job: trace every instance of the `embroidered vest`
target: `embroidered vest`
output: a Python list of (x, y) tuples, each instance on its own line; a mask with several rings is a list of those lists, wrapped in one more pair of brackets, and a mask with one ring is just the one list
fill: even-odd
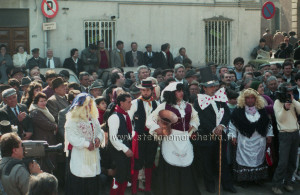
[(165, 109), (168, 110), (169, 110), (176, 114), (178, 118), (178, 121), (170, 126), (172, 127), (170, 128), (182, 131), (188, 131), (189, 127), (190, 119), (191, 121), (192, 108), (190, 104), (187, 104), (185, 110), (185, 116), (183, 119), (181, 116), (180, 111), (168, 104), (166, 104)]

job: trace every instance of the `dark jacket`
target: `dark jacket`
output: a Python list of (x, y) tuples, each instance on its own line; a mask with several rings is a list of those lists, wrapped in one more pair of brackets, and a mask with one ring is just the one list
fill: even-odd
[(49, 111), (53, 116), (55, 118), (55, 122), (58, 123), (58, 115), (59, 111), (67, 107), (69, 104), (66, 98), (65, 97), (63, 98), (59, 96), (56, 94), (53, 95), (49, 98), (47, 103), (47, 107), (49, 110)]
[[(128, 51), (130, 52), (126, 52), (125, 58), (127, 66), (129, 67), (133, 67), (134, 65), (132, 51)], [(142, 52), (141, 51), (137, 51), (137, 54), (138, 66), (143, 65), (144, 65), (144, 57)]]
[(300, 47), (297, 47), (294, 51), (294, 60), (300, 60)]
[(26, 132), (33, 132), (32, 121), (30, 116), (29, 115), (28, 110), (26, 105), (17, 103), (17, 107), (19, 108), (19, 112), (26, 112), (27, 115), (26, 116), (24, 120), (20, 122), (19, 121), (17, 117), (8, 105), (6, 105), (1, 109), (0, 110), (0, 121), (5, 120), (6, 120), (10, 121), (12, 125), (14, 125), (18, 126), (18, 134), (22, 139), (23, 137), (23, 131)]
[[(53, 57), (54, 64), (55, 68), (61, 68), (61, 63), (60, 58), (57, 57)], [(47, 58), (48, 57), (44, 58), (45, 66), (46, 67), (48, 68), (48, 65)]]
[(32, 119), (33, 127), (33, 133), (32, 140), (43, 140), (47, 141), (49, 145), (53, 145), (57, 144), (56, 136), (54, 134), (55, 129), (56, 131), (57, 126), (55, 122), (51, 122), (40, 110), (36, 109), (30, 111), (30, 115)]
[(150, 56), (148, 56), (148, 52), (144, 52), (144, 64), (149, 67), (152, 67), (153, 66), (153, 62), (155, 57), (157, 54), (157, 52), (152, 52), (152, 55)]
[(67, 68), (71, 70), (78, 76), (80, 72), (84, 71), (83, 62), (82, 60), (78, 58), (77, 65), (79, 66), (76, 68), (74, 60), (73, 61), (72, 57), (69, 58), (66, 58), (63, 64), (63, 68)]
[[(198, 128), (198, 132), (200, 136), (199, 141), (199, 143), (207, 144), (211, 143), (210, 135), (214, 132), (213, 131), (217, 125), (216, 122), (216, 115), (212, 105), (209, 105), (206, 109), (202, 110), (199, 105), (198, 100), (197, 98), (194, 103), (194, 108), (198, 113), (200, 124)], [(220, 108), (224, 108), (224, 115), (220, 123), (221, 124), (225, 126), (228, 126), (230, 119), (230, 111), (226, 103), (222, 102), (216, 102), (216, 104), (219, 111)], [(226, 135), (223, 130), (223, 134), (225, 138), (226, 136)], [(207, 138), (205, 141), (205, 136), (207, 136)]]
[(38, 66), (40, 68), (46, 68), (45, 61), (44, 59), (39, 57), (37, 60), (33, 57), (31, 58), (27, 61), (26, 68), (27, 69), (31, 70), (33, 67)]
[(171, 67), (169, 64), (168, 60), (165, 56), (162, 51), (158, 53), (153, 60), (153, 63), (152, 68), (160, 68), (164, 70), (165, 69), (173, 69), (173, 64)]

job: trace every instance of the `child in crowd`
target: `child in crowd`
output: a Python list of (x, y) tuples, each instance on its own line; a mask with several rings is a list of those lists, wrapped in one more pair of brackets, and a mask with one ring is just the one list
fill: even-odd
[(99, 118), (98, 118), (100, 125), (103, 125), (104, 121), (103, 117), (105, 112), (107, 108), (107, 105), (106, 100), (104, 96), (98, 96), (95, 100), (99, 114)]

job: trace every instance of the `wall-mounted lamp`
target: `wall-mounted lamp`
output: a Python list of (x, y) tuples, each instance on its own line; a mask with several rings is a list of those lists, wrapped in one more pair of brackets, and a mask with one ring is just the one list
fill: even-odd
[(111, 16), (111, 20), (116, 20), (116, 16)]

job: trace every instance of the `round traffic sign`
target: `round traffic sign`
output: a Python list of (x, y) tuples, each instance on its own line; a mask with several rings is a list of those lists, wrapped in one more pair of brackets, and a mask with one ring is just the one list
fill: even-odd
[(58, 11), (58, 5), (57, 0), (43, 0), (41, 5), (41, 9), (44, 16), (48, 18), (52, 18), (56, 16)]
[(269, 1), (265, 3), (264, 4), (262, 8), (262, 14), (265, 19), (269, 19), (273, 18), (273, 17), (275, 14), (275, 6), (273, 2)]

